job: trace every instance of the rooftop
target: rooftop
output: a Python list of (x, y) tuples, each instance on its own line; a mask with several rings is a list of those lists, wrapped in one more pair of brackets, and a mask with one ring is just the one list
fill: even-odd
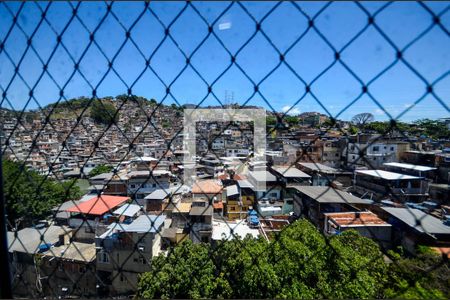
[(118, 206), (129, 200), (129, 197), (114, 196), (108, 195), (102, 195), (98, 196), (95, 196), (89, 200), (86, 201), (79, 204), (66, 209), (67, 212), (82, 213), (92, 215), (102, 215), (108, 212)]
[(204, 180), (196, 181), (193, 186), (192, 191), (193, 194), (218, 194), (222, 193), (223, 187), (219, 182), (219, 181), (211, 179), (212, 180)]
[(185, 202), (181, 202), (177, 204), (175, 209), (174, 209), (172, 213), (189, 213), (192, 205), (192, 203)]
[(244, 179), (240, 180), (237, 180), (237, 182), (240, 188), (249, 188), (253, 189), (254, 187), (248, 180)]
[(171, 172), (166, 170), (151, 170), (153, 171), (147, 170), (144, 170), (140, 171), (132, 171), (127, 174), (129, 178), (136, 177), (148, 177), (149, 179), (155, 176), (171, 175)]
[(310, 178), (311, 176), (305, 173), (297, 168), (293, 166), (289, 167), (289, 166), (275, 166), (271, 168), (283, 176), (283, 177), (288, 178)]
[(148, 156), (144, 156), (142, 157), (137, 157), (132, 159), (131, 162), (152, 162), (157, 161), (159, 160), (153, 157)]
[(203, 215), (207, 216), (211, 216), (213, 213), (213, 205), (211, 205), (207, 203), (206, 206), (192, 206), (190, 212), (188, 213), (192, 216), (203, 216)]
[[(230, 222), (213, 222), (212, 237), (213, 240), (232, 240), (238, 236), (244, 239), (248, 234), (254, 238), (258, 238), (260, 234), (258, 229), (252, 229), (245, 223), (241, 221), (236, 223)], [(233, 234), (230, 232), (233, 231)]]
[(371, 212), (338, 212), (336, 213), (325, 213), (326, 216), (333, 222), (338, 225), (342, 227), (350, 227), (371, 226), (392, 226), (380, 218), (375, 214)]
[(165, 189), (158, 189), (154, 191), (145, 197), (145, 199), (156, 200), (163, 200), (166, 198), (170, 197), (170, 195), (182, 194), (188, 191), (188, 187), (186, 186), (175, 186)]
[(255, 179), (256, 181), (261, 182), (273, 182), (277, 181), (277, 178), (271, 173), (265, 170), (261, 170), (263, 171), (249, 171), (248, 173), (249, 177), (251, 177)]
[(334, 168), (318, 163), (312, 163), (300, 162), (299, 164), (306, 168), (312, 170), (310, 171), (314, 171), (331, 174), (340, 173), (340, 171)]
[(117, 209), (112, 213), (115, 215), (131, 217), (135, 216), (141, 209), (141, 206), (140, 206), (136, 204), (125, 204)]
[[(444, 225), (442, 221), (437, 218), (430, 215), (418, 209), (410, 208), (381, 207), (382, 209), (391, 215), (400, 220), (409, 226), (413, 228), (422, 233), (427, 233), (432, 235), (437, 234), (450, 234), (450, 226)], [(417, 221), (420, 220), (420, 222)]]
[(96, 258), (96, 254), (95, 243), (84, 243), (72, 241), (68, 244), (50, 248), (47, 252), (45, 252), (44, 256), (51, 257), (56, 257), (74, 261), (84, 262), (88, 263), (94, 261)]
[(356, 170), (355, 173), (360, 174), (366, 175), (387, 180), (406, 180), (417, 179), (421, 179), (421, 177), (419, 177), (392, 172), (381, 170)]
[(239, 194), (238, 187), (237, 185), (233, 185), (226, 187), (227, 198), (228, 197), (232, 196), (237, 195)]
[(164, 222), (166, 218), (164, 215), (141, 215), (125, 228), (119, 231), (130, 232), (145, 233), (147, 232), (154, 233), (158, 231), (164, 223)]
[(349, 193), (335, 189), (331, 187), (323, 186), (294, 186), (293, 188), (297, 189), (300, 193), (304, 194), (320, 203), (337, 203), (360, 204), (372, 204), (374, 201), (359, 198)]
[(389, 162), (391, 163), (384, 163), (385, 166), (400, 168), (425, 172), (430, 171), (438, 169), (437, 168), (425, 166), (411, 164), (394, 162)]
[[(38, 229), (29, 227), (15, 232), (8, 231), (7, 235), (8, 241), (8, 251), (11, 252), (15, 251), (19, 252), (28, 253), (37, 253), (40, 245), (47, 244), (56, 244), (59, 240), (59, 235), (64, 234), (69, 231), (69, 229), (61, 226), (50, 226), (46, 228)], [(17, 233), (17, 237), (15, 236)]]

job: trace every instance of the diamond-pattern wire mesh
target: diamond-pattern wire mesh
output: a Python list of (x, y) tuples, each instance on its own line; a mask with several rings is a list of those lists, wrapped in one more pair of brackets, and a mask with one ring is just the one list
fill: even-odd
[[(69, 103), (65, 91), (72, 80), (80, 80), (88, 86), (91, 93), (89, 102), (80, 111), (74, 110), (73, 121), (58, 138), (61, 148), (54, 159), (46, 161), (47, 174), (40, 182), (28, 177), (30, 183), (38, 193), (47, 181), (54, 180), (61, 183), (63, 179), (60, 174), (54, 171), (54, 166), (64, 153), (73, 154), (68, 144), (78, 130), (92, 132), (92, 127), (84, 121), (88, 111), (98, 98), (98, 92), (106, 78), (112, 74), (123, 84), (121, 88), (125, 96), (115, 102), (115, 109), (113, 113), (104, 108), (111, 122), (100, 129), (94, 137), (84, 161), (78, 163), (81, 172), (101, 149), (101, 144), (113, 134), (120, 137), (125, 146), (119, 159), (103, 158), (108, 162), (116, 166), (126, 163), (129, 158), (137, 154), (136, 145), (149, 129), (162, 137), (167, 136), (161, 129), (159, 114), (171, 100), (180, 107), (180, 100), (171, 89), (189, 69), (204, 83), (205, 94), (196, 104), (197, 109), (210, 97), (220, 106), (225, 107), (216, 91), (221, 79), (234, 67), (238, 69), (243, 77), (254, 87), (251, 95), (239, 104), (241, 108), (252, 104), (252, 100), (259, 96), (270, 110), (276, 113), (270, 101), (261, 90), (261, 85), (283, 66), (305, 87), (297, 101), (289, 105), (290, 109), (277, 117), (277, 125), (267, 133), (268, 138), (282, 125), (290, 110), (310, 96), (319, 105), (332, 121), (330, 125), (324, 125), (320, 135), (302, 148), (302, 152), (291, 166), (306, 159), (314, 161), (307, 150), (334, 128), (347, 137), (347, 132), (334, 123), (344, 112), (364, 97), (368, 97), (391, 121), (391, 127), (401, 133), (405, 140), (411, 143), (410, 137), (398, 128), (396, 121), (427, 97), (434, 99), (448, 112), (448, 102), (435, 92), (434, 86), (449, 76), (450, 69), (431, 80), (424, 77), (405, 57), (405, 53), (433, 29), (441, 30), (446, 38), (450, 37), (449, 29), (441, 22), (449, 14), (450, 5), (437, 14), (424, 3), (416, 3), (420, 8), (429, 14), (430, 24), (402, 48), (396, 45), (395, 37), (390, 37), (377, 23), (377, 15), (390, 9), (391, 3), (386, 3), (374, 12), (368, 11), (363, 4), (356, 1), (355, 5), (365, 16), (368, 22), (341, 47), (337, 47), (322, 32), (316, 21), (334, 3), (326, 3), (313, 15), (308, 15), (301, 7), (302, 3), (294, 2), (288, 4), (303, 19), (308, 23), (307, 27), (285, 51), (280, 50), (264, 30), (266, 21), (283, 3), (277, 3), (260, 18), (253, 16), (244, 3), (232, 2), (211, 22), (203, 16), (196, 3), (186, 2), (170, 23), (164, 22), (149, 2), (142, 3), (142, 9), (130, 26), (125, 25), (114, 9), (114, 3), (105, 2), (105, 12), (98, 19), (96, 26), (88, 26), (79, 13), (84, 3), (66, 3), (72, 11), (61, 30), (57, 29), (47, 15), (52, 4), (21, 3), (16, 11), (12, 10), (8, 3), (1, 2), (2, 8), (11, 18), (6, 35), (1, 37), (0, 49), (1, 59), (11, 64), (15, 71), (0, 87), (2, 94), (1, 108), (10, 108), (15, 118), (15, 124), (8, 134), (2, 138), (2, 153), (7, 153), (22, 163), (21, 172), (27, 167), (25, 161), (30, 160), (43, 134), (49, 131), (60, 132), (54, 117), (60, 104)], [(423, 83), (423, 94), (397, 116), (388, 110), (371, 91), (370, 87), (394, 67), (401, 64)], [(358, 71), (348, 65), (341, 54), (371, 27), (388, 43), (395, 53), (390, 63), (368, 81), (358, 76)], [(337, 65), (341, 66), (359, 83), (362, 91), (337, 114), (330, 113), (325, 99), (320, 98), (314, 89), (315, 83)], [(291, 50), (313, 31), (335, 54), (331, 63), (321, 70), (310, 80), (303, 78), (302, 72), (291, 65), (287, 57)], [(215, 30), (218, 22), (229, 10), (237, 7), (253, 21), (255, 27), (252, 34), (234, 51), (230, 50)], [(240, 54), (257, 37), (262, 37), (279, 57), (279, 62), (258, 80), (253, 79), (239, 60)], [(229, 57), (229, 62), (214, 80), (208, 80), (192, 61), (210, 39), (217, 41)], [(204, 36), (192, 51), (187, 52), (170, 31), (189, 8), (203, 21), (206, 30)], [(162, 46), (170, 41), (186, 61), (184, 66), (169, 82), (163, 79), (152, 63), (155, 56), (160, 54)], [(26, 131), (25, 116), (28, 105), (35, 105), (40, 109), (44, 120), (33, 133), (28, 152), (21, 159), (9, 142), (18, 132)], [(142, 50), (142, 46), (133, 36), (134, 29), (145, 15), (156, 19), (164, 33), (163, 37), (151, 52)], [(134, 96), (134, 89), (148, 71), (153, 74), (167, 91), (157, 104), (150, 107)], [(91, 274), (99, 286), (110, 285), (93, 269), (81, 272), (76, 276), (61, 265), (61, 259), (47, 275), (49, 281), (61, 271), (68, 281), (66, 294), (92, 296), (79, 288), (80, 281)], [(116, 67), (123, 49), (131, 44), (143, 61), (142, 69), (134, 80), (127, 80)], [(124, 35), (123, 40), (111, 56), (96, 39), (97, 34), (108, 18), (116, 21), (120, 28), (114, 35)], [(105, 60), (108, 66), (97, 83), (89, 80), (82, 71), (83, 61), (89, 50), (94, 48)], [(64, 37), (73, 22), (78, 22), (89, 36), (89, 41), (79, 55), (74, 55), (65, 44)], [(155, 174), (159, 164), (163, 163), (163, 158), (170, 150), (172, 145), (183, 129), (172, 122), (175, 129), (172, 136), (165, 140), (167, 146), (161, 158), (156, 161), (141, 184), (129, 196), (136, 200), (138, 190), (150, 182), (167, 191)], [(108, 257), (116, 271), (110, 281), (118, 280), (127, 281), (135, 289), (135, 284), (122, 269), (136, 252), (145, 263), (147, 258), (139, 249), (139, 245), (150, 233), (146, 232), (134, 241), (133, 250), (121, 263), (113, 257)], [(129, 134), (117, 120), (117, 116), (130, 104), (136, 106), (137, 114), (143, 121), (141, 129), (135, 134)], [(32, 43), (43, 24), (50, 27), (57, 42), (50, 54), (46, 59)], [(72, 72), (63, 85), (57, 80), (49, 67), (58, 54), (62, 50), (73, 65)], [(55, 105), (45, 108), (40, 104), (46, 100), (36, 96), (35, 91), (44, 77), (51, 81), (59, 91), (59, 97)], [(34, 5), (41, 17), (34, 30), (29, 34), (18, 21), (25, 5)], [(20, 71), (28, 53), (33, 53), (39, 61), (41, 71), (36, 81), (30, 83)], [(22, 110), (15, 110), (14, 100), (10, 100), (10, 95), (16, 81), (22, 82), (28, 92), (28, 98)], [(12, 30), (19, 30), (26, 39), (26, 46), (19, 56), (10, 54), (6, 45), (13, 42), (10, 37)], [(114, 211), (102, 197), (102, 193), (120, 174), (114, 169), (113, 175), (102, 184), (102, 188), (95, 187), (97, 197), (94, 203), (103, 202), (110, 214)], [(89, 210), (83, 217), (82, 224), (74, 231), (94, 230), (88, 220)], [(36, 285), (24, 278), (19, 269), (13, 285)], [(44, 291), (37, 286), (38, 293), (31, 296), (41, 296), (46, 293), (58, 297), (60, 292), (51, 288)], [(40, 249), (28, 249), (16, 232), (13, 241), (19, 243), (30, 253), (36, 253)], [(169, 204), (178, 210), (173, 196), (182, 189), (181, 185), (169, 195)], [(47, 243), (46, 238), (49, 227), (39, 231), (43, 245)], [(79, 204), (69, 197), (69, 186), (61, 203), (70, 200), (77, 208)], [(85, 261), (89, 260), (72, 241), (70, 245)], [(385, 136), (382, 135), (368, 143), (364, 149), (358, 149), (361, 153)], [(362, 154), (355, 163), (360, 160), (371, 167), (371, 162)], [(395, 200), (402, 201), (389, 188), (388, 196)], [(191, 230), (195, 223), (189, 220), (182, 215)], [(253, 254), (255, 266), (259, 267), (258, 254)], [(155, 220), (147, 217), (151, 227), (155, 229)], [(125, 224), (117, 223), (113, 226), (124, 230)], [(48, 251), (52, 256), (58, 256), (51, 247)], [(212, 206), (213, 197), (205, 194), (209, 201)], [(230, 124), (219, 131), (223, 134)], [(162, 211), (157, 214), (156, 220), (163, 215)], [(162, 238), (161, 232), (156, 229), (156, 234)], [(67, 235), (70, 229), (62, 227)], [(211, 145), (212, 141), (201, 135)], [(219, 158), (218, 154), (211, 150), (212, 154)], [(43, 257), (36, 255), (35, 260)], [(15, 224), (8, 224), (11, 229)], [(231, 234), (235, 235), (230, 226)]]

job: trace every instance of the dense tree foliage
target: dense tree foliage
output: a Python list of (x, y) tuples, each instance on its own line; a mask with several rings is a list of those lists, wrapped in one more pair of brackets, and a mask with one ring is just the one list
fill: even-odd
[(385, 295), (387, 298), (420, 299), (450, 299), (450, 270), (446, 254), (443, 256), (438, 255), (436, 252), (427, 247), (418, 247), (416, 256), (406, 258), (399, 253), (391, 252), (391, 257), (393, 257), (393, 262), (389, 267), (389, 280)]
[(371, 122), (375, 119), (374, 118), (373, 114), (369, 113), (362, 113), (355, 115), (351, 120), (353, 124), (360, 128), (364, 127), (366, 124)]
[(394, 122), (390, 121), (377, 121), (369, 123), (364, 126), (364, 129), (368, 130), (372, 130), (378, 133), (383, 134), (389, 134), (395, 132), (400, 132), (411, 135), (416, 136), (420, 136), (422, 135), (428, 137), (440, 139), (441, 138), (448, 138), (450, 135), (450, 131), (447, 127), (445, 123), (437, 120), (423, 119), (422, 120), (418, 120), (412, 123), (407, 123), (398, 121)]
[(110, 172), (113, 170), (113, 166), (101, 164), (92, 169), (89, 173), (89, 177), (93, 177), (98, 175), (101, 174)]
[(48, 105), (43, 108), (48, 109), (54, 108), (54, 110), (59, 111), (63, 109), (77, 110), (82, 109), (88, 106), (91, 100), (91, 98), (86, 97), (82, 96), (77, 98), (69, 99), (66, 101), (60, 101), (56, 106), (56, 102)]
[[(214, 246), (207, 244), (194, 244), (190, 241), (186, 241), (175, 247), (173, 251), (166, 256), (157, 256), (152, 263), (152, 271), (144, 274), (140, 277), (138, 296), (146, 298), (308, 298), (359, 298), (408, 297), (419, 298), (429, 296), (436, 298), (442, 298), (449, 293), (443, 286), (447, 283), (449, 278), (447, 265), (435, 275), (432, 271), (419, 274), (413, 269), (423, 263), (421, 259), (402, 258), (398, 255), (399, 263), (387, 264), (377, 244), (353, 231), (346, 231), (339, 235), (327, 239), (306, 220), (299, 220), (288, 227), (273, 241), (269, 243), (262, 239), (247, 238), (221, 242)], [(429, 253), (427, 266), (438, 263), (441, 258)], [(433, 285), (432, 281), (440, 281), (441, 286)], [(426, 278), (419, 280), (420, 275)]]
[(73, 199), (78, 199), (81, 195), (79, 187), (76, 186), (74, 181), (70, 181), (60, 182), (41, 175), (31, 170), (21, 168), (22, 164), (19, 162), (15, 162), (4, 159), (2, 164), (4, 180), (4, 188), (6, 207), (8, 219), (13, 226), (20, 217), (22, 221), (21, 225), (30, 224), (51, 214), (51, 209), (62, 202)]
[(106, 101), (100, 100), (96, 100), (92, 102), (91, 107), (91, 116), (94, 120), (94, 121), (98, 123), (107, 125), (112, 124), (112, 123), (117, 121), (119, 116), (119, 113), (116, 114), (116, 109), (112, 103)]

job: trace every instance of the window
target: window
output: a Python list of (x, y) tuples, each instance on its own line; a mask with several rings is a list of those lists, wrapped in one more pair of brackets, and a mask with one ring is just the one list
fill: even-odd
[(394, 147), (390, 147), (390, 150), (393, 151), (394, 151)]
[(86, 267), (81, 265), (77, 267), (79, 268), (78, 269), (79, 273), (85, 273), (86, 271)]
[(130, 184), (130, 188), (134, 188), (133, 189), (135, 188), (135, 184)]
[(99, 261), (103, 263), (109, 263), (109, 257), (108, 253), (104, 252), (100, 252), (99, 255)]
[(139, 256), (139, 262), (142, 264), (147, 264), (147, 260), (142, 256)]
[(373, 146), (372, 150), (375, 152), (378, 152), (379, 150), (379, 146)]
[(340, 155), (337, 153), (335, 153), (335, 157), (338, 157)]
[(235, 211), (236, 210), (234, 206), (230, 206), (229, 209), (231, 211)]

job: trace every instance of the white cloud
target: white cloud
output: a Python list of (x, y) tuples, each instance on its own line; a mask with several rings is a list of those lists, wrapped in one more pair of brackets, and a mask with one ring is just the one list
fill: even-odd
[(227, 30), (231, 28), (232, 27), (232, 23), (228, 21), (220, 23), (219, 22), (218, 28), (219, 26), (219, 30)]
[(286, 114), (291, 115), (296, 115), (301, 113), (301, 110), (297, 107), (295, 107), (295, 106), (291, 108), (292, 107), (287, 105), (282, 108), (282, 112), (287, 113), (285, 112), (289, 112)]
[(378, 108), (374, 110), (375, 114), (380, 115), (384, 115), (385, 113), (382, 109)]

